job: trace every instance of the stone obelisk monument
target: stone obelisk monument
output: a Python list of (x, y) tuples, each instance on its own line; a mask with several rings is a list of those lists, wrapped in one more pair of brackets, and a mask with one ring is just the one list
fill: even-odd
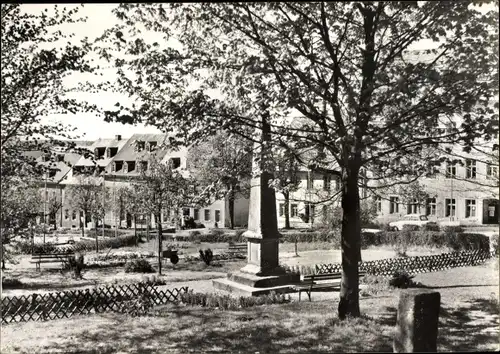
[(300, 281), (299, 275), (285, 272), (279, 265), (279, 241), (280, 235), (278, 231), (276, 209), (276, 200), (274, 188), (268, 186), (272, 175), (268, 157), (271, 150), (270, 126), (263, 117), (262, 124), (261, 143), (254, 149), (253, 170), (253, 176), (251, 182), (248, 229), (243, 235), (247, 240), (247, 265), (237, 272), (228, 274), (227, 279), (218, 279), (213, 281), (214, 287), (225, 290), (250, 295), (257, 295), (267, 293), (271, 291), (287, 291), (288, 285)]

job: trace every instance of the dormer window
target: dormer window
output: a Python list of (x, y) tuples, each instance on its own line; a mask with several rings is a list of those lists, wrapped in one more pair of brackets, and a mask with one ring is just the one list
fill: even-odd
[(151, 152), (155, 150), (156, 150), (157, 146), (157, 142), (155, 141), (150, 141), (149, 144), (149, 151)]
[(127, 171), (125, 172), (133, 172), (135, 169), (135, 161), (127, 161)]
[(115, 161), (113, 164), (114, 172), (120, 172), (122, 170), (123, 166), (123, 161)]
[(96, 147), (94, 153), (96, 158), (99, 158), (104, 157), (106, 151), (106, 147)]
[(49, 179), (50, 178), (56, 177), (55, 176), (57, 172), (57, 170), (55, 169), (50, 169), (48, 175)]
[(42, 155), (42, 161), (45, 162), (46, 162), (50, 160), (50, 156), (51, 155), (46, 154)]
[(139, 152), (144, 150), (145, 148), (145, 142), (143, 141), (136, 141), (136, 151), (138, 151)]
[(63, 162), (64, 160), (64, 155), (60, 154), (58, 154), (57, 157), (57, 161), (59, 162)]
[(118, 152), (118, 148), (116, 147), (109, 147), (111, 148), (107, 148), (106, 154), (107, 152), (107, 157), (110, 158), (114, 157), (117, 153)]
[(170, 159), (172, 164), (172, 168), (175, 169), (180, 167), (181, 163), (181, 159), (177, 157), (175, 157)]

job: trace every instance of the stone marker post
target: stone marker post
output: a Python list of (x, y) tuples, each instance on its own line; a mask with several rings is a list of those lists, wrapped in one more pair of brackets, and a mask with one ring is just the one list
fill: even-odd
[(247, 263), (241, 270), (228, 274), (227, 279), (217, 279), (213, 281), (214, 287), (224, 290), (243, 293), (249, 295), (257, 295), (272, 291), (284, 291), (288, 289), (288, 285), (300, 281), (300, 275), (293, 273), (288, 273), (279, 264), (279, 241), (280, 235), (278, 231), (276, 208), (276, 198), (274, 189), (268, 185), (273, 176), (269, 156), (271, 152), (271, 131), (265, 117), (263, 117), (261, 139), (254, 152), (253, 166), (253, 176), (251, 182), (248, 229), (243, 235), (247, 240)]
[(401, 292), (398, 307), (396, 328), (393, 345), (393, 351), (397, 353), (406, 352), (436, 352), (440, 303), (440, 293), (421, 289), (409, 289)]

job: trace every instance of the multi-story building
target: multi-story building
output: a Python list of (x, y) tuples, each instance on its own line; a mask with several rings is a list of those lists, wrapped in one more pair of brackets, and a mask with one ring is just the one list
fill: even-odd
[[(119, 134), (113, 139), (98, 139), (85, 149), (92, 153), (87, 157), (78, 155), (74, 156), (70, 167), (66, 164), (60, 166), (59, 171), (47, 188), (59, 194), (62, 202), (62, 206), (58, 214), (58, 225), (64, 227), (78, 228), (83, 222), (87, 228), (92, 226), (92, 221), (89, 215), (84, 215), (81, 210), (74, 209), (67, 193), (67, 186), (82, 183), (81, 176), (85, 175), (85, 183), (91, 183), (108, 189), (113, 199), (120, 187), (129, 186), (133, 180), (138, 178), (143, 170), (147, 170), (149, 156), (154, 152), (156, 158), (163, 163), (171, 162), (174, 168), (187, 169), (188, 148), (168, 149), (162, 148), (166, 138), (165, 134), (135, 134), (131, 138), (123, 139)], [(196, 223), (200, 223), (208, 227), (225, 227), (229, 226), (228, 200), (216, 200), (208, 206), (201, 208), (186, 205), (179, 213), (185, 218), (192, 217)], [(119, 213), (110, 205), (105, 208), (104, 224), (114, 227), (134, 227), (134, 220), (129, 212)], [(238, 194), (235, 203), (234, 216), (235, 226), (243, 226), (247, 224), (248, 216), (248, 199)], [(162, 224), (172, 225), (172, 219), (176, 211), (166, 209), (161, 216)], [(156, 226), (152, 217), (141, 216), (135, 221), (142, 226), (148, 219), (152, 227)], [(88, 177), (88, 173), (95, 174)]]
[(499, 224), (499, 186), (498, 161), (491, 161), (485, 154), (478, 152), (461, 153), (455, 164), (445, 163), (438, 166), (431, 177), (422, 178), (419, 182), (428, 196), (425, 201), (404, 201), (395, 188), (379, 194), (376, 199), (378, 214), (378, 220), (382, 222), (388, 222), (398, 219), (407, 214), (413, 213), (426, 214), (428, 219), (438, 222), (466, 225)]

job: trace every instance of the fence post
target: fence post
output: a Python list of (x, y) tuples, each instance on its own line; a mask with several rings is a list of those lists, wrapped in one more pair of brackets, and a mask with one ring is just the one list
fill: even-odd
[(440, 292), (428, 291), (420, 289), (411, 289), (401, 292), (398, 307), (396, 329), (393, 344), (393, 350), (395, 353), (408, 352), (436, 352), (440, 303)]

